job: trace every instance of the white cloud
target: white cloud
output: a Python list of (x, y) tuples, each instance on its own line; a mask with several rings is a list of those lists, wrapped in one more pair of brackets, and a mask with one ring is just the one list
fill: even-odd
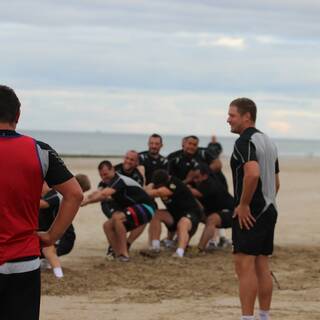
[[(226, 122), (228, 106), (231, 100), (236, 97), (228, 94), (175, 92), (113, 89), (103, 88), (82, 88), (82, 90), (60, 90), (42, 91), (19, 90), (17, 93), (22, 103), (22, 117), (19, 126), (24, 129), (42, 129), (53, 130), (92, 131), (148, 133), (155, 131), (164, 134), (185, 134), (210, 135), (213, 131), (219, 136), (230, 136), (229, 127)], [(316, 137), (319, 130), (319, 118), (309, 118), (315, 111), (314, 105), (318, 104), (316, 100), (306, 99), (304, 108), (309, 110), (306, 114), (289, 112), (294, 106), (292, 97), (279, 96), (273, 95), (272, 99), (266, 94), (260, 94), (247, 92), (247, 96), (252, 97), (258, 104), (258, 128), (275, 137), (303, 137), (311, 138)], [(307, 127), (301, 124), (308, 123)]]
[(244, 49), (245, 45), (245, 38), (235, 37), (221, 36), (223, 37), (218, 37), (214, 39), (205, 38), (200, 40), (198, 44), (201, 47), (216, 47), (214, 46), (223, 47), (237, 49)]
[(286, 134), (290, 133), (291, 128), (292, 128), (290, 124), (288, 122), (282, 121), (273, 121), (266, 124), (270, 129), (274, 130), (276, 134), (278, 133), (282, 134)]

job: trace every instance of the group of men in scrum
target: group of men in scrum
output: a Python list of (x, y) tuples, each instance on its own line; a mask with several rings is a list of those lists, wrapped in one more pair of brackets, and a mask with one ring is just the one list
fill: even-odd
[[(141, 254), (152, 257), (157, 256), (160, 252), (161, 223), (167, 227), (168, 235), (164, 242), (165, 246), (171, 247), (176, 242), (176, 250), (173, 256), (182, 258), (191, 238), (195, 233), (200, 222), (206, 224), (197, 247), (200, 252), (206, 252), (211, 239), (215, 238), (216, 228), (231, 228), (234, 203), (233, 198), (229, 193), (227, 183), (222, 171), (222, 165), (219, 156), (222, 150), (221, 145), (213, 140), (206, 149), (199, 147), (199, 139), (195, 136), (188, 136), (183, 139), (182, 149), (172, 153), (166, 158), (159, 153), (163, 145), (161, 136), (153, 133), (149, 138), (147, 151), (139, 153), (135, 151), (127, 151), (123, 163), (113, 166), (110, 161), (104, 160), (99, 164), (98, 169), (101, 179), (97, 190), (87, 195), (82, 202), (82, 206), (97, 202), (101, 203), (102, 210), (108, 219), (103, 226), (109, 245), (107, 256), (117, 259), (122, 262), (129, 262), (129, 249), (132, 244), (141, 234), (149, 222), (149, 234), (150, 248), (141, 251)], [(222, 237), (219, 244), (222, 245), (226, 238)]]

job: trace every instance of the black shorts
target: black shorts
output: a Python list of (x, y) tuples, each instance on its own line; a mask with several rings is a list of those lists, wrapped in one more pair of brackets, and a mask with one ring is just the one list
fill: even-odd
[(248, 255), (252, 255), (256, 256), (261, 255), (271, 255), (273, 252), (274, 232), (277, 219), (277, 212), (274, 206), (270, 205), (267, 210), (257, 217), (254, 226), (248, 230), (243, 227), (241, 230), (237, 217), (233, 218), (232, 231), (233, 253), (243, 253)]
[(99, 203), (101, 204), (101, 208), (104, 215), (109, 219), (111, 219), (112, 215), (114, 212), (119, 210), (118, 206), (116, 205), (114, 201), (110, 200), (106, 200)]
[(9, 274), (0, 274), (0, 320), (18, 320), (22, 319), (35, 320), (39, 320), (40, 300), (40, 269), (36, 269), (38, 270), (23, 273)]
[(73, 225), (70, 225), (66, 232), (63, 235), (61, 239), (57, 242), (55, 246), (56, 246), (57, 255), (60, 256), (66, 255), (67, 254), (71, 252), (74, 246), (75, 241), (76, 237)]
[(181, 218), (185, 217), (189, 219), (191, 222), (192, 226), (190, 231), (189, 232), (189, 236), (192, 237), (196, 232), (202, 216), (203, 214), (201, 209), (198, 210), (194, 209), (184, 213), (179, 215), (174, 213), (169, 212), (171, 216), (172, 216), (174, 221), (173, 224), (169, 225), (165, 224), (169, 232), (174, 232), (177, 230), (177, 226)]
[(234, 213), (232, 210), (228, 209), (223, 209), (223, 210), (211, 213), (206, 216), (209, 216), (215, 214), (219, 215), (219, 216), (221, 220), (221, 225), (217, 228), (221, 228), (225, 229), (233, 227), (232, 226), (232, 222), (233, 218), (232, 218)]
[(149, 205), (143, 204), (138, 204), (128, 207), (123, 210), (120, 210), (125, 213), (126, 219), (124, 223), (125, 226), (127, 231), (130, 231), (151, 221), (152, 218), (155, 212), (155, 209)]

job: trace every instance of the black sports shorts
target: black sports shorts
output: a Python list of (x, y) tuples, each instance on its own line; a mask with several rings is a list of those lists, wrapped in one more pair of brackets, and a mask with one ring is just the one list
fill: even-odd
[(135, 205), (125, 208), (123, 211), (126, 217), (126, 221), (124, 223), (125, 226), (127, 231), (130, 231), (142, 225), (146, 224), (151, 221), (152, 218), (155, 212), (155, 209), (149, 205), (143, 204), (135, 204)]
[(168, 211), (173, 218), (174, 222), (170, 225), (165, 224), (169, 232), (174, 232), (177, 230), (177, 226), (181, 218), (185, 217), (189, 219), (191, 222), (192, 226), (190, 231), (189, 232), (189, 236), (192, 237), (196, 232), (202, 216), (203, 214), (201, 209), (200, 208), (198, 209), (194, 209), (179, 215), (175, 213), (170, 213), (172, 212)]
[(253, 226), (248, 230), (243, 227), (241, 230), (237, 217), (233, 218), (232, 229), (233, 253), (243, 253), (248, 255), (252, 255), (256, 256), (261, 255), (271, 255), (273, 252), (274, 232), (277, 219), (277, 212), (274, 206), (270, 205), (264, 212), (256, 217), (256, 221)]
[(221, 225), (217, 228), (221, 228), (225, 229), (233, 227), (232, 226), (232, 222), (233, 218), (232, 218), (234, 213), (232, 210), (228, 209), (225, 209), (207, 214), (207, 216), (209, 216), (213, 214), (218, 214), (221, 220)]
[(74, 246), (75, 241), (76, 237), (73, 226), (71, 225), (67, 230), (62, 237), (55, 246), (56, 246), (57, 255), (60, 256), (66, 255), (67, 254), (71, 252)]

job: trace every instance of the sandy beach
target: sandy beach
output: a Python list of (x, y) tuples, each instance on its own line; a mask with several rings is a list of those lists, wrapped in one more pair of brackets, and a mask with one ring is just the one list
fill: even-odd
[[(164, 252), (159, 259), (149, 260), (139, 255), (139, 249), (147, 247), (147, 231), (132, 247), (132, 261), (128, 264), (105, 260), (105, 252), (107, 243), (102, 230), (102, 224), (105, 220), (98, 203), (80, 209), (74, 223), (77, 235), (75, 249), (67, 256), (62, 258), (65, 276), (62, 280), (57, 280), (50, 271), (42, 273), (42, 289), (41, 320), (85, 319), (94, 320), (106, 319), (111, 320), (157, 320), (222, 319), (226, 320), (239, 319), (240, 311), (237, 293), (237, 281), (233, 269), (231, 248), (202, 256), (197, 255), (191, 248), (185, 259), (177, 260), (170, 257), (170, 252)], [(320, 219), (319, 215), (320, 193), (320, 158), (287, 158), (280, 160), (280, 170), (281, 186), (278, 198), (279, 215), (276, 232), (275, 251), (272, 260), (272, 269), (278, 280), (279, 286), (275, 284), (272, 311), (272, 319), (311, 320), (320, 320)], [(79, 173), (87, 174), (90, 178), (94, 189), (99, 181), (97, 166), (102, 159), (90, 158), (64, 158), (65, 162), (74, 174)], [(224, 170), (232, 191), (231, 176), (228, 159), (224, 159)], [(200, 230), (190, 244), (196, 245)]]

